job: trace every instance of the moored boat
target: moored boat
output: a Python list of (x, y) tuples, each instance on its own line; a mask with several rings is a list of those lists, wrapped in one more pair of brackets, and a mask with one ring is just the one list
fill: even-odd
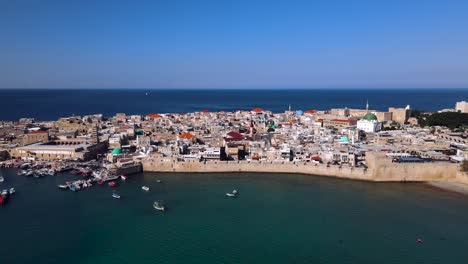
[(150, 191), (150, 188), (147, 186), (142, 186), (142, 188), (141, 186), (142, 190), (146, 191)]
[(226, 196), (231, 197), (236, 197), (238, 195), (238, 191), (234, 189), (231, 193), (226, 193)]
[(56, 186), (61, 189), (65, 189), (69, 188), (68, 185), (63, 184), (60, 184)]
[(114, 198), (119, 199), (122, 197), (120, 195), (115, 192), (112, 194), (113, 199)]
[(4, 177), (2, 176), (0, 176), (0, 183), (4, 182)]
[(115, 187), (116, 185), (117, 184), (113, 181), (112, 181), (108, 183), (109, 187)]
[(9, 193), (10, 195), (16, 192), (16, 191), (14, 188), (10, 188)]
[(124, 182), (127, 178), (127, 176), (123, 175), (121, 175), (120, 177)]
[(75, 184), (71, 184), (69, 187), (70, 190), (74, 192), (75, 192), (81, 189), (79, 186), (80, 185)]
[(160, 202), (156, 201), (153, 204), (153, 208), (155, 208), (155, 209), (160, 211), (164, 211), (166, 210), (165, 206)]

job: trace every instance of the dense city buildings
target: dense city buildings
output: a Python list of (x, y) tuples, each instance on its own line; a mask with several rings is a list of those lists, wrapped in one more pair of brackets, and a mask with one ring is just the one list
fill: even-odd
[(411, 110), (409, 106), (402, 108), (391, 107), (387, 113), (369, 109), (368, 103), (365, 109), (355, 109), (341, 108), (320, 111), (316, 110), (292, 110), (291, 106), (282, 113), (276, 113), (260, 108), (248, 110), (211, 112), (206, 109), (191, 113), (151, 113), (144, 116), (119, 113), (112, 117), (104, 117), (100, 114), (84, 116), (63, 117), (56, 121), (38, 122), (33, 119), (22, 119), (17, 122), (2, 122), (0, 128), (0, 149), (3, 159), (39, 160), (48, 161), (87, 161), (105, 155), (107, 160), (116, 166), (129, 166), (148, 159), (173, 162), (251, 161), (284, 162), (301, 162), (361, 168), (366, 168), (366, 156), (372, 153), (383, 152), (388, 154), (386, 158), (397, 162), (422, 161), (461, 162), (467, 158), (466, 145), (467, 141), (465, 132), (456, 132), (444, 127), (420, 128), (417, 119), (410, 119)]

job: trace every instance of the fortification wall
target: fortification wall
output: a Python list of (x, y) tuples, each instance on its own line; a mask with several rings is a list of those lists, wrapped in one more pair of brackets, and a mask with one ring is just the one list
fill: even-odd
[(372, 175), (373, 175), (373, 180), (378, 181), (455, 181), (458, 173), (460, 169), (459, 165), (454, 163), (440, 162), (412, 163), (394, 163), (391, 159), (386, 157), (384, 153), (374, 152), (368, 152), (366, 158), (367, 162)]
[(202, 162), (196, 161), (182, 162), (178, 161), (153, 158), (148, 158), (143, 161), (143, 171), (166, 172), (254, 172), (277, 173), (298, 173), (352, 179), (356, 180), (377, 181), (457, 181), (457, 175), (459, 168), (456, 164), (444, 163), (414, 163), (410, 164), (377, 162), (369, 166), (369, 169), (357, 168), (346, 166), (328, 166), (324, 164), (319, 164), (299, 162), (291, 162), (253, 161), (249, 162), (245, 161), (212, 161)]

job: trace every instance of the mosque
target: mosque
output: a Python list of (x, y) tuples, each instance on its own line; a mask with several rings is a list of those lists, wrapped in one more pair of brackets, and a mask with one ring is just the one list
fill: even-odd
[(357, 129), (362, 130), (367, 133), (371, 133), (380, 131), (382, 127), (382, 122), (379, 122), (376, 115), (373, 113), (369, 113), (368, 108), (369, 110), (369, 105), (367, 101), (366, 106), (366, 114), (362, 119), (357, 121)]

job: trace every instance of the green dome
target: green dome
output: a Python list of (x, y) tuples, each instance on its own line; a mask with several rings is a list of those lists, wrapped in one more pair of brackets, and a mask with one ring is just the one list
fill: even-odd
[(377, 121), (377, 119), (376, 115), (371, 113), (367, 113), (363, 118), (363, 120), (372, 121)]
[(111, 153), (114, 155), (117, 155), (122, 153), (122, 150), (119, 148), (114, 148)]

